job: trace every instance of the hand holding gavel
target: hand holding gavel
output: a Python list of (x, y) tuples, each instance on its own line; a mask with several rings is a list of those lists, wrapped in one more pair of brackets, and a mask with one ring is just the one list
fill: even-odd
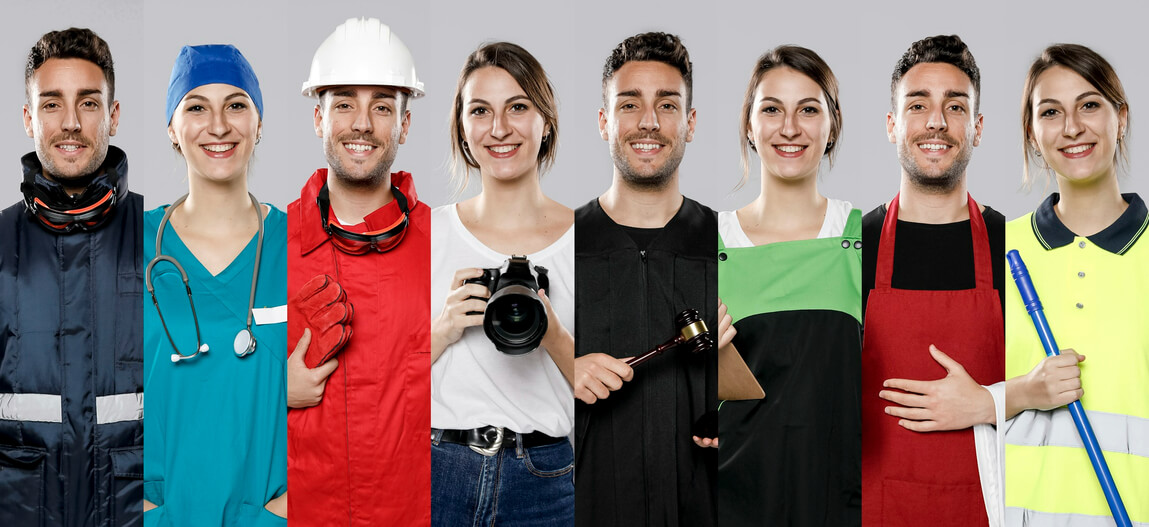
[(675, 321), (678, 332), (674, 337), (654, 349), (626, 361), (629, 366), (636, 366), (672, 348), (682, 345), (692, 353), (699, 353), (714, 349), (715, 345), (713, 338), (697, 310), (688, 308), (677, 315)]

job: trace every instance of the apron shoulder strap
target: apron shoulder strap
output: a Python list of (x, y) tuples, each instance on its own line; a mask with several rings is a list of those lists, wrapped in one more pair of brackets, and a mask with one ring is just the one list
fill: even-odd
[(886, 213), (879, 242), (877, 261), (875, 271), (875, 289), (891, 289), (894, 258), (895, 237), (899, 205), (900, 192), (891, 201)]
[(993, 282), (992, 261), (987, 229), (979, 206), (967, 192), (973, 248), (973, 253), (975, 272), (975, 284), (977, 289), (993, 289)]
[(843, 237), (855, 239), (860, 239), (862, 235), (862, 211), (856, 208), (851, 210), (844, 228)]

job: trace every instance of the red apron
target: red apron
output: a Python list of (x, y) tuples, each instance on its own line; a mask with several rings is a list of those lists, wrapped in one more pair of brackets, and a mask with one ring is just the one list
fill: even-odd
[(1004, 375), (1004, 327), (999, 296), (994, 289), (987, 229), (976, 202), (967, 195), (972, 235), (976, 285), (974, 289), (945, 291), (895, 289), (891, 287), (899, 197), (895, 197), (886, 214), (878, 251), (874, 289), (870, 292), (865, 317), (862, 370), (862, 517), (864, 526), (987, 526), (988, 520), (981, 491), (972, 430), (920, 433), (901, 428), (896, 417), (883, 413), (886, 406), (895, 404), (878, 397), (883, 381), (892, 378), (931, 380), (944, 377), (946, 371), (931, 357), (928, 348), (932, 343), (963, 366), (979, 384), (998, 382)]

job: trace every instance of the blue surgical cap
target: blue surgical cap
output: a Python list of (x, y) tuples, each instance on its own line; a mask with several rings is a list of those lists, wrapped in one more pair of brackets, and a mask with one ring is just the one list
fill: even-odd
[(180, 102), (187, 93), (200, 86), (217, 83), (232, 85), (245, 91), (254, 103), (262, 119), (263, 115), (263, 102), (258, 80), (250, 64), (236, 47), (229, 45), (202, 45), (200, 46), (184, 46), (178, 56), (172, 70), (167, 93), (166, 112), (169, 124)]

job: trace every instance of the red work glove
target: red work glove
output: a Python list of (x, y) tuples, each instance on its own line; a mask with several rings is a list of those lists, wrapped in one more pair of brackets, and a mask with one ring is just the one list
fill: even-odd
[(297, 293), (288, 303), (288, 343), (296, 343), (302, 336), (304, 328), (311, 328), (311, 343), (304, 357), (304, 361), (308, 368), (314, 368), (332, 358), (347, 344), (352, 334), (351, 322), (353, 315), (353, 306), (347, 299), (345, 291), (333, 277), (324, 274), (315, 276), (303, 285)]

